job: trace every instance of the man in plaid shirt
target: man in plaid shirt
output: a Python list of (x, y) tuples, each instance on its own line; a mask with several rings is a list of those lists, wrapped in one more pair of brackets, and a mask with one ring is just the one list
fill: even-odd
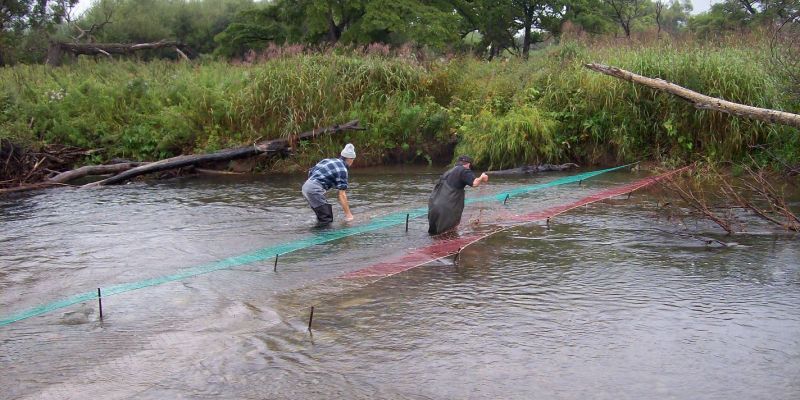
[(350, 210), (346, 193), (348, 186), (348, 170), (356, 156), (354, 146), (348, 143), (342, 151), (340, 158), (323, 159), (309, 170), (308, 178), (302, 187), (302, 194), (316, 214), (319, 226), (328, 226), (333, 220), (332, 206), (325, 197), (325, 192), (335, 186), (338, 190), (338, 198), (345, 214), (345, 221), (352, 221), (354, 217)]

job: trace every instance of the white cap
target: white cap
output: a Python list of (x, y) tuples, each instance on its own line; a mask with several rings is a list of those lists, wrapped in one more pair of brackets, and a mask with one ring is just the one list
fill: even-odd
[(355, 149), (353, 144), (349, 143), (344, 147), (344, 148), (341, 153), (341, 156), (347, 158), (354, 159), (356, 158), (356, 154)]

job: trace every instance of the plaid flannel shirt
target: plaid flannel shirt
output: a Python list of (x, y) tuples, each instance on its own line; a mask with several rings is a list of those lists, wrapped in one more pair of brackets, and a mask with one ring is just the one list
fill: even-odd
[(340, 190), (348, 190), (348, 168), (343, 159), (339, 158), (331, 158), (329, 159), (323, 159), (312, 168), (309, 171), (308, 177), (319, 183), (326, 191), (334, 187)]

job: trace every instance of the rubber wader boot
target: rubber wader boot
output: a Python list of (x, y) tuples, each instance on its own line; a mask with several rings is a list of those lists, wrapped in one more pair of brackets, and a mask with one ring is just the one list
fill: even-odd
[(316, 214), (318, 222), (317, 225), (319, 227), (323, 227), (328, 225), (332, 223), (333, 219), (332, 205), (328, 204), (323, 204), (313, 209)]

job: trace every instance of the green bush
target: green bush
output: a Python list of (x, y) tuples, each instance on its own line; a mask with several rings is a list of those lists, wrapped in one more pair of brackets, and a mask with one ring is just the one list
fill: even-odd
[(54, 143), (102, 149), (104, 158), (120, 157), (149, 160), (194, 152), (208, 152), (261, 140), (289, 136), (317, 127), (359, 119), (369, 130), (321, 140), (296, 148), (296, 162), (305, 165), (320, 157), (337, 154), (344, 142), (356, 142), (361, 165), (395, 162), (430, 162), (457, 144), (457, 153), (472, 153), (479, 167), (504, 168), (524, 163), (577, 161), (583, 164), (607, 164), (644, 159), (676, 163), (694, 160), (737, 161), (760, 152), (751, 146), (762, 146), (789, 162), (800, 162), (798, 130), (695, 108), (677, 97), (590, 71), (582, 66), (589, 61), (609, 64), (651, 77), (661, 78), (711, 96), (760, 107), (798, 111), (782, 87), (786, 78), (768, 68), (764, 51), (750, 45), (717, 47), (686, 43), (680, 46), (662, 42), (647, 45), (607, 47), (568, 43), (531, 53), (529, 61), (510, 59), (488, 62), (467, 57), (421, 64), (405, 59), (334, 53), (286, 56), (246, 66), (214, 61), (195, 64), (154, 61), (150, 63), (81, 59), (75, 64), (56, 68), (23, 65), (0, 69), (0, 136), (31, 145)]

